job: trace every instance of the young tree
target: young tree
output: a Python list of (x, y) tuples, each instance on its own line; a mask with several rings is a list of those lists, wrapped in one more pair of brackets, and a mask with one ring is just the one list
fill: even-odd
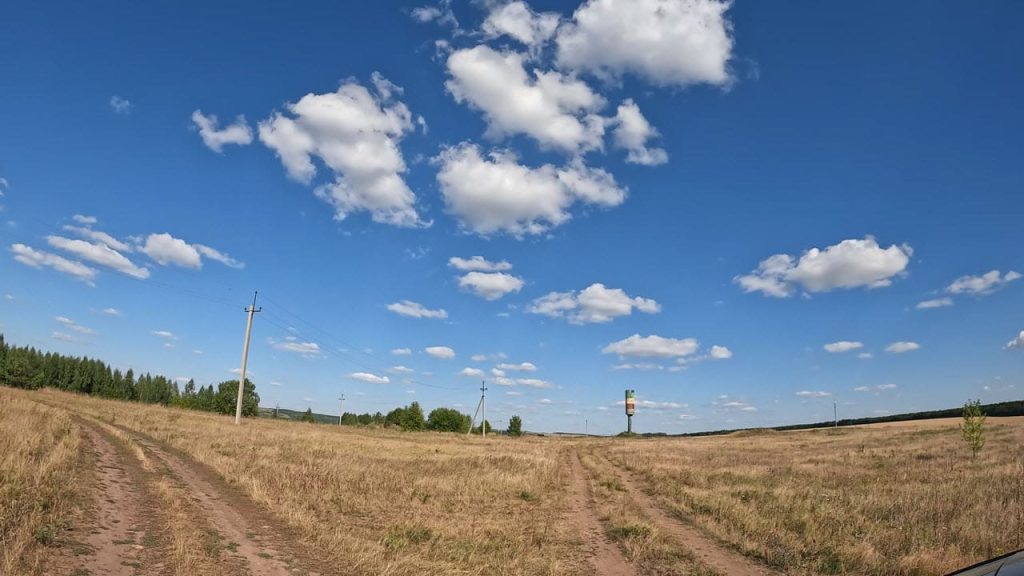
[(423, 430), (425, 426), (425, 420), (423, 411), (418, 402), (413, 402), (404, 409), (399, 425), (405, 431), (416, 431)]
[(981, 404), (980, 400), (968, 400), (963, 407), (963, 421), (960, 426), (961, 433), (964, 441), (968, 444), (972, 452), (972, 458), (976, 458), (977, 454), (983, 447), (985, 443), (984, 430), (984, 425), (986, 418), (985, 414), (981, 411)]
[(462, 413), (455, 409), (438, 407), (432, 410), (427, 419), (426, 426), (427, 430), (450, 432), (459, 432), (464, 433), (468, 431), (471, 423), (471, 417)]
[[(492, 433), (492, 427), (489, 420), (485, 420), (483, 424), (488, 434)], [(476, 435), (481, 433), (481, 427), (477, 426), (472, 429), (471, 433)]]
[(309, 407), (306, 412), (302, 414), (301, 420), (302, 422), (315, 423), (315, 419), (311, 410)]
[[(214, 411), (224, 414), (234, 415), (236, 410), (238, 387), (238, 380), (230, 380), (219, 384), (214, 403)], [(255, 390), (255, 386), (252, 381), (246, 378), (243, 396), (242, 411), (242, 416), (258, 416), (259, 403), (260, 399)]]
[(510, 418), (507, 432), (509, 436), (522, 436), (522, 420), (518, 415), (514, 415)]

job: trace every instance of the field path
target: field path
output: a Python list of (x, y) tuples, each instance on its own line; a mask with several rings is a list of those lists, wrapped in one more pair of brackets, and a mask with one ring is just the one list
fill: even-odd
[(280, 522), (271, 517), (238, 491), (228, 486), (213, 474), (187, 457), (177, 455), (157, 442), (125, 427), (124, 430), (151, 457), (161, 462), (168, 470), (192, 496), (194, 506), (200, 511), (207, 523), (223, 537), (232, 554), (245, 562), (244, 574), (255, 576), (291, 576), (298, 575), (317, 576), (317, 573), (297, 566), (311, 564), (298, 546), (273, 527)]
[(639, 482), (631, 473), (611, 463), (624, 487), (629, 491), (644, 514), (661, 530), (668, 534), (703, 563), (710, 567), (730, 576), (781, 576), (781, 574), (754, 560), (724, 546), (692, 526), (672, 517), (656, 504), (654, 500), (641, 489)]
[(573, 480), (573, 490), (572, 511), (569, 522), (580, 530), (586, 549), (586, 557), (594, 569), (593, 574), (600, 576), (632, 576), (637, 573), (632, 564), (628, 562), (616, 546), (608, 540), (602, 528), (601, 522), (592, 505), (590, 492), (585, 473), (577, 452), (572, 451), (571, 464)]
[(86, 521), (90, 528), (78, 527), (77, 532), (87, 532), (84, 537), (63, 544), (47, 573), (62, 574), (86, 573), (96, 575), (127, 576), (141, 573), (143, 567), (148, 567), (150, 573), (162, 571), (165, 567), (160, 561), (165, 554), (163, 550), (142, 545), (154, 535), (154, 515), (160, 513), (152, 504), (151, 495), (142, 488), (144, 473), (136, 460), (125, 452), (114, 438), (77, 419), (82, 431), (85, 449), (90, 452), (95, 466), (95, 482), (91, 491), (96, 497), (88, 512)]

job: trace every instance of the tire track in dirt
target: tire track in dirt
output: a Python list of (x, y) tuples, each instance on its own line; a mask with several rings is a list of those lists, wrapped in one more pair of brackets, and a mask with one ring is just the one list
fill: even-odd
[(237, 494), (230, 494), (215, 481), (207, 471), (200, 471), (198, 464), (163, 447), (156, 441), (130, 429), (120, 428), (150, 456), (158, 460), (192, 496), (194, 505), (213, 529), (227, 542), (227, 546), (234, 556), (245, 562), (245, 574), (256, 576), (318, 576), (318, 574), (303, 567), (310, 564), (309, 559), (272, 527), (278, 521), (259, 511), (252, 502)]
[(152, 515), (154, 510), (146, 504), (153, 500), (141, 487), (142, 470), (136, 461), (119, 448), (116, 440), (78, 419), (84, 442), (92, 456), (96, 476), (90, 492), (96, 497), (81, 524), (90, 524), (91, 528), (78, 527), (77, 532), (89, 532), (83, 541), (69, 542), (53, 559), (47, 573), (64, 574), (86, 573), (95, 575), (128, 576), (141, 573), (142, 567), (148, 567), (146, 574), (160, 572), (166, 566), (155, 562), (161, 551), (146, 548), (137, 539), (142, 535), (144, 540), (153, 533)]
[(622, 484), (630, 493), (643, 513), (661, 530), (665, 532), (706, 565), (731, 576), (782, 576), (781, 574), (758, 562), (728, 548), (705, 535), (696, 528), (668, 514), (645, 492), (641, 488), (638, 482), (629, 471), (623, 469), (608, 460)]
[(585, 471), (580, 461), (578, 453), (574, 450), (571, 456), (571, 464), (573, 483), (572, 513), (569, 521), (578, 528), (583, 539), (587, 558), (594, 570), (593, 574), (600, 576), (635, 576), (637, 572), (632, 564), (628, 562), (616, 546), (607, 539), (600, 520), (592, 505), (592, 498)]

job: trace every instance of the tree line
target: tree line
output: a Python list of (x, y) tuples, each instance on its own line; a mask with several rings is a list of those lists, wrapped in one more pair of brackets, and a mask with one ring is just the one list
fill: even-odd
[[(230, 380), (197, 388), (192, 378), (180, 389), (177, 382), (160, 375), (142, 374), (137, 377), (132, 369), (122, 372), (99, 360), (40, 351), (32, 347), (20, 347), (9, 345), (0, 333), (0, 384), (16, 388), (33, 389), (48, 387), (104, 398), (132, 401), (226, 414), (235, 414), (239, 380)], [(427, 417), (417, 401), (405, 406), (386, 413), (365, 414), (344, 413), (341, 417), (341, 425), (372, 426), (392, 426), (408, 431), (424, 430), (466, 433), (470, 431), (472, 417), (451, 408), (435, 408)], [(243, 398), (242, 416), (258, 416), (260, 398), (252, 381), (246, 377)], [(508, 435), (519, 436), (522, 432), (520, 416), (513, 416), (506, 431)], [(300, 418), (304, 421), (315, 422), (312, 411), (308, 409)], [(492, 430), (490, 421), (483, 424), (489, 434)], [(479, 434), (481, 428), (477, 426), (472, 431)]]
[[(49, 387), (98, 397), (172, 406), (228, 414), (234, 414), (237, 398), (238, 380), (222, 381), (216, 388), (212, 385), (199, 387), (191, 379), (181, 391), (176, 382), (161, 375), (142, 374), (137, 377), (132, 369), (123, 372), (110, 366), (99, 360), (40, 351), (32, 347), (20, 347), (9, 345), (0, 333), (0, 384), (17, 388), (34, 389)], [(243, 416), (254, 416), (258, 414), (259, 397), (251, 380), (246, 379), (243, 400)]]
[[(433, 409), (427, 416), (418, 402), (413, 402), (406, 406), (393, 409), (385, 415), (380, 412), (359, 414), (344, 411), (339, 424), (349, 426), (384, 426), (397, 427), (404, 431), (432, 431), (465, 433), (469, 432), (480, 433), (480, 426), (474, 426), (471, 431), (472, 417), (452, 408), (441, 407)], [(522, 436), (522, 419), (518, 416), (513, 416), (505, 433), (512, 436)], [(318, 421), (310, 408), (299, 419), (306, 422), (324, 422), (323, 418)], [(491, 422), (485, 420), (483, 425), (488, 433), (492, 432)]]

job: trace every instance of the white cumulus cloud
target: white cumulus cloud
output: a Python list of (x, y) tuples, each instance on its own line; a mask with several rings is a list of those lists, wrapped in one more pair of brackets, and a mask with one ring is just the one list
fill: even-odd
[(595, 113), (605, 105), (605, 100), (582, 81), (556, 71), (526, 70), (524, 55), (513, 52), (498, 52), (484, 45), (455, 51), (448, 57), (447, 66), (450, 77), (445, 86), (458, 103), (466, 103), (483, 114), (488, 124), (487, 134), (491, 139), (520, 134), (534, 138), (542, 148), (560, 150), (574, 154), (602, 148), (605, 119)]
[(468, 259), (457, 257), (450, 257), (448, 265), (461, 271), (470, 271), (497, 272), (510, 270), (512, 266), (509, 262), (505, 261), (492, 262), (480, 256), (474, 256)]
[(519, 292), (525, 283), (521, 278), (501, 272), (482, 272), (472, 271), (458, 278), (459, 286), (487, 300), (497, 300), (510, 293)]
[(375, 72), (372, 76), (376, 94), (354, 80), (345, 81), (336, 92), (304, 95), (298, 102), (286, 105), (289, 115), (277, 113), (259, 124), (259, 139), (268, 147), (275, 151), (292, 179), (309, 184), (317, 171), (312, 159), (319, 158), (333, 173), (335, 181), (316, 187), (316, 196), (334, 206), (336, 220), (342, 220), (355, 212), (368, 211), (374, 221), (404, 227), (426, 226), (415, 210), (415, 196), (402, 177), (407, 169), (399, 144), (403, 137), (414, 129), (411, 113), (405, 104), (392, 98), (402, 90)]
[(79, 262), (70, 260), (58, 255), (43, 251), (36, 250), (23, 244), (16, 243), (11, 245), (10, 249), (16, 261), (34, 268), (48, 267), (60, 272), (67, 274), (92, 286), (98, 271)]
[(857, 341), (838, 341), (823, 345), (824, 350), (831, 353), (843, 353), (862, 348), (864, 343)]
[(1021, 331), (1018, 336), (1011, 340), (1006, 344), (1005, 349), (1009, 350), (1016, 349), (1024, 349), (1024, 331)]
[(658, 131), (646, 120), (633, 100), (628, 99), (618, 107), (616, 117), (610, 122), (614, 125), (613, 134), (614, 142), (617, 147), (627, 151), (626, 161), (630, 163), (651, 166), (663, 164), (669, 160), (665, 149), (648, 147), (648, 141), (658, 137)]
[(524, 2), (516, 0), (508, 3), (498, 3), (493, 6), (482, 26), (482, 30), (486, 36), (493, 38), (503, 35), (508, 36), (535, 50), (552, 38), (558, 26), (560, 19), (559, 14), (551, 12), (541, 13), (536, 13)]
[(603, 284), (596, 283), (578, 292), (552, 292), (534, 300), (528, 308), (527, 312), (558, 318), (564, 318), (574, 324), (603, 323), (609, 322), (620, 316), (630, 315), (634, 309), (647, 313), (657, 313), (661, 310), (660, 306), (655, 300), (641, 297), (630, 297), (622, 289), (608, 288)]
[(204, 144), (213, 151), (220, 153), (225, 145), (231, 144), (236, 145), (249, 145), (253, 140), (253, 133), (243, 116), (238, 116), (235, 123), (218, 129), (218, 118), (214, 115), (205, 116), (198, 108), (192, 114), (191, 118)]
[(484, 371), (478, 368), (466, 367), (459, 372), (461, 376), (482, 378), (484, 375)]
[(1022, 275), (1015, 271), (1009, 271), (1002, 275), (999, 270), (993, 270), (978, 276), (963, 276), (957, 279), (946, 288), (947, 293), (956, 294), (985, 295), (990, 293), (1000, 288), (1013, 281), (1020, 279)]
[(47, 237), (47, 242), (55, 248), (74, 254), (78, 257), (100, 265), (105, 266), (137, 279), (147, 279), (150, 275), (150, 271), (146, 268), (138, 266), (121, 253), (102, 243), (93, 243), (82, 240), (72, 239), (52, 235)]
[(761, 291), (765, 296), (780, 297), (793, 296), (798, 287), (810, 293), (825, 292), (836, 289), (862, 287), (875, 288), (889, 286), (893, 278), (904, 273), (913, 252), (909, 245), (893, 245), (887, 248), (881, 248), (873, 237), (869, 236), (863, 239), (849, 239), (823, 249), (813, 248), (807, 251), (798, 259), (786, 254), (776, 254), (762, 261), (757, 269), (747, 276), (737, 276), (734, 280), (747, 292)]
[(455, 357), (455, 352), (452, 348), (445, 346), (431, 346), (424, 349), (427, 354), (435, 358), (442, 359), (450, 359)]
[(520, 164), (516, 156), (508, 151), (495, 151), (485, 158), (475, 144), (463, 143), (446, 149), (435, 159), (440, 165), (437, 177), (448, 210), (459, 219), (463, 226), (481, 235), (506, 232), (518, 237), (540, 234), (571, 219), (569, 208), (578, 203), (609, 207), (617, 206), (625, 200), (627, 191), (619, 186), (611, 174), (601, 169), (587, 167), (576, 160), (561, 169), (548, 164), (534, 168)]
[(620, 356), (674, 358), (685, 357), (693, 354), (698, 350), (699, 344), (697, 340), (693, 338), (680, 339), (670, 338), (653, 335), (642, 337), (637, 333), (627, 338), (610, 344), (603, 348), (602, 353), (609, 354), (616, 354)]
[(606, 78), (615, 78), (627, 73), (635, 74), (653, 84), (683, 86), (700, 83), (725, 86), (731, 82), (729, 67), (733, 47), (732, 26), (726, 15), (730, 2), (718, 0), (588, 0), (574, 12), (571, 22), (559, 28), (557, 35), (557, 62), (562, 68), (590, 72)]
[(524, 362), (517, 364), (505, 363), (499, 364), (496, 368), (501, 371), (522, 371), (533, 372), (537, 370), (537, 368), (532, 362)]
[(387, 309), (399, 315), (414, 318), (444, 319), (448, 317), (447, 311), (443, 309), (432, 310), (419, 303), (407, 299), (387, 305)]
[(363, 372), (355, 372), (348, 375), (350, 379), (376, 384), (386, 384), (390, 382), (389, 376), (379, 376), (371, 373)]
[(892, 343), (885, 348), (886, 352), (900, 354), (920, 349), (921, 347), (918, 343), (910, 341), (901, 341)]
[(411, 355), (412, 353), (411, 349), (407, 348), (397, 348), (391, 350), (391, 354), (396, 355)]
[(732, 351), (726, 347), (717, 345), (713, 345), (710, 350), (709, 355), (710, 358), (716, 360), (722, 360), (731, 358), (733, 355)]
[(323, 354), (320, 345), (314, 342), (305, 342), (299, 341), (295, 336), (287, 336), (284, 341), (270, 341), (271, 345), (276, 349), (302, 355), (303, 357), (312, 358), (319, 357)]

